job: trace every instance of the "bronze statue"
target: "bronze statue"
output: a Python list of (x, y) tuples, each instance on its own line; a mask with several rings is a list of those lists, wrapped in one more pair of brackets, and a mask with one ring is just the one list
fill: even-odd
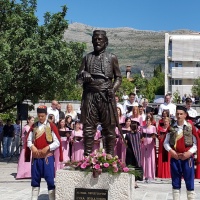
[(121, 83), (122, 79), (117, 57), (113, 54), (107, 52), (106, 48), (108, 44), (108, 39), (104, 30), (95, 30), (93, 33), (92, 40), (94, 51), (88, 54), (83, 58), (82, 63), (77, 76), (78, 81), (83, 83), (83, 92), (81, 106), (81, 122), (83, 123), (84, 141), (84, 155), (86, 156), (92, 153), (93, 146), (94, 140), (94, 136), (97, 130), (97, 125), (101, 123), (102, 129), (102, 134), (105, 140), (104, 142), (104, 146), (106, 153), (113, 155), (114, 153), (115, 140), (116, 136), (115, 129), (117, 125), (118, 120), (117, 113), (116, 104), (114, 96)]

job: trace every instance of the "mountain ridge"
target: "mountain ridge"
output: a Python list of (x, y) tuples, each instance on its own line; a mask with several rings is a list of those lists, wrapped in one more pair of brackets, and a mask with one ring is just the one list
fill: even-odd
[(132, 66), (132, 73), (139, 73), (141, 69), (146, 74), (144, 75), (148, 77), (152, 76), (153, 71), (154, 67), (161, 64), (164, 69), (165, 51), (165, 33), (174, 34), (186, 34), (195, 33), (194, 31), (188, 30), (161, 31), (141, 30), (136, 29), (128, 27), (108, 28), (94, 27), (76, 22), (76, 23), (69, 24), (68, 28), (64, 34), (64, 38), (67, 42), (72, 41), (81, 42), (85, 42), (87, 46), (86, 53), (90, 53), (93, 49), (92, 42), (91, 43), (92, 37), (92, 32), (97, 29), (106, 30), (109, 42), (107, 49), (109, 52), (113, 53), (118, 57), (119, 65), (123, 74), (124, 74), (127, 66)]

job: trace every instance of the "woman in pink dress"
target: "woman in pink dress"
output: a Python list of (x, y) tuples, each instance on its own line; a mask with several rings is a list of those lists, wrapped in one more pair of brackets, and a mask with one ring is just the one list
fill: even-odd
[(140, 123), (140, 126), (143, 126), (143, 120), (142, 116), (139, 115), (139, 110), (138, 106), (134, 106), (132, 110), (132, 115), (130, 116), (132, 121), (136, 121)]
[(117, 111), (119, 120), (119, 124), (124, 124), (125, 122), (125, 116), (122, 115), (122, 112), (120, 107), (117, 107)]
[(73, 127), (74, 124), (73, 123), (72, 116), (68, 115), (65, 117), (65, 127), (66, 127), (70, 130), (71, 130), (75, 127)]
[(64, 167), (64, 162), (66, 162), (70, 160), (69, 152), (70, 132), (68, 128), (66, 127), (65, 126), (65, 121), (64, 119), (60, 119), (58, 125), (59, 133), (61, 140), (63, 155), (63, 162), (60, 162), (59, 159), (60, 153), (59, 148), (56, 149), (54, 153), (55, 161), (55, 171), (57, 171), (59, 169), (63, 169)]
[[(117, 127), (116, 128), (115, 130), (116, 134), (116, 142), (114, 152), (114, 154), (118, 156), (119, 158), (120, 159), (121, 159), (122, 149), (122, 140), (121, 136)], [(125, 121), (125, 118), (122, 114), (122, 112), (120, 107), (117, 107), (117, 111), (118, 115), (119, 123), (121, 126), (124, 125)]]
[(71, 139), (72, 147), (72, 156), (71, 160), (74, 161), (79, 161), (83, 159), (84, 157), (84, 152), (83, 135), (83, 130), (80, 129), (80, 123), (81, 122), (77, 121), (75, 123), (75, 128), (72, 132), (70, 139)]
[(142, 165), (144, 172), (144, 178), (147, 183), (150, 181), (155, 179), (155, 172), (156, 168), (155, 161), (155, 150), (154, 146), (155, 146), (156, 131), (156, 127), (152, 125), (153, 119), (152, 117), (148, 117), (147, 115), (146, 121), (146, 125), (141, 129), (142, 131), (142, 143), (141, 147), (142, 157)]
[(131, 131), (131, 126), (130, 128), (131, 122), (131, 118), (129, 117), (128, 116), (125, 120), (125, 125), (126, 126), (122, 127), (122, 131), (123, 130)]
[(96, 150), (99, 150), (100, 148), (101, 132), (98, 130), (97, 129), (94, 139), (93, 152)]
[(34, 118), (33, 116), (29, 116), (27, 120), (27, 124), (23, 127), (22, 134), (22, 140), (23, 144), (22, 151), (21, 151), (18, 163), (16, 179), (31, 178), (31, 162), (25, 162), (25, 154), (26, 144), (27, 144), (25, 140), (26, 140), (26, 135), (29, 131), (30, 127), (34, 124)]

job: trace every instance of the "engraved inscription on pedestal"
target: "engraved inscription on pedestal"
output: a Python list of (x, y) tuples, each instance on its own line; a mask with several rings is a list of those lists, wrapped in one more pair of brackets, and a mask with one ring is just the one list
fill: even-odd
[(75, 188), (75, 196), (74, 200), (108, 200), (108, 190), (102, 189), (93, 189), (79, 188)]

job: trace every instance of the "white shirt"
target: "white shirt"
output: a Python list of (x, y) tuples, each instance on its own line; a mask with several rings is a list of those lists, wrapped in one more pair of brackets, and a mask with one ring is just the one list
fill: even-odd
[(197, 111), (195, 109), (191, 108), (188, 110), (187, 111), (188, 113), (190, 117), (191, 117), (195, 118), (197, 115)]
[[(47, 110), (47, 115), (52, 114), (55, 116), (55, 123), (58, 123), (59, 121), (59, 111), (56, 109), (51, 108), (53, 107), (48, 107)], [(48, 116), (47, 117), (48, 119)]]
[[(169, 151), (173, 148), (171, 148), (169, 143), (170, 137), (170, 133), (167, 133), (166, 137), (164, 141), (164, 145), (163, 143), (165, 149), (168, 151)], [(189, 152), (193, 153), (192, 154), (196, 152), (197, 150), (197, 141), (195, 136), (193, 134), (193, 145), (189, 150)], [(174, 125), (178, 127), (177, 134), (178, 132), (178, 135), (182, 133), (183, 131), (183, 126), (178, 126), (176, 122)], [(188, 122), (184, 121), (184, 125), (187, 125), (187, 123)]]
[(138, 106), (138, 103), (134, 101), (132, 104), (129, 100), (126, 100), (123, 105), (124, 110), (125, 114), (128, 110), (127, 111), (127, 106)]
[[(52, 131), (53, 143), (49, 144), (50, 151), (52, 151), (56, 149), (60, 146), (60, 143), (57, 137), (56, 138), (56, 134)], [(30, 132), (27, 140), (27, 148), (28, 146), (31, 150), (31, 146), (33, 145), (32, 140), (33, 136), (33, 132)], [(47, 121), (45, 121), (42, 125), (39, 121), (38, 123), (38, 127), (40, 131), (41, 129), (42, 131), (43, 127), (44, 129), (47, 123)]]
[(174, 116), (175, 118), (176, 112), (176, 105), (172, 103), (166, 104), (168, 103), (163, 103), (165, 104), (161, 104), (159, 108), (158, 115), (161, 116), (162, 116), (163, 109), (164, 110), (169, 110), (170, 115)]

